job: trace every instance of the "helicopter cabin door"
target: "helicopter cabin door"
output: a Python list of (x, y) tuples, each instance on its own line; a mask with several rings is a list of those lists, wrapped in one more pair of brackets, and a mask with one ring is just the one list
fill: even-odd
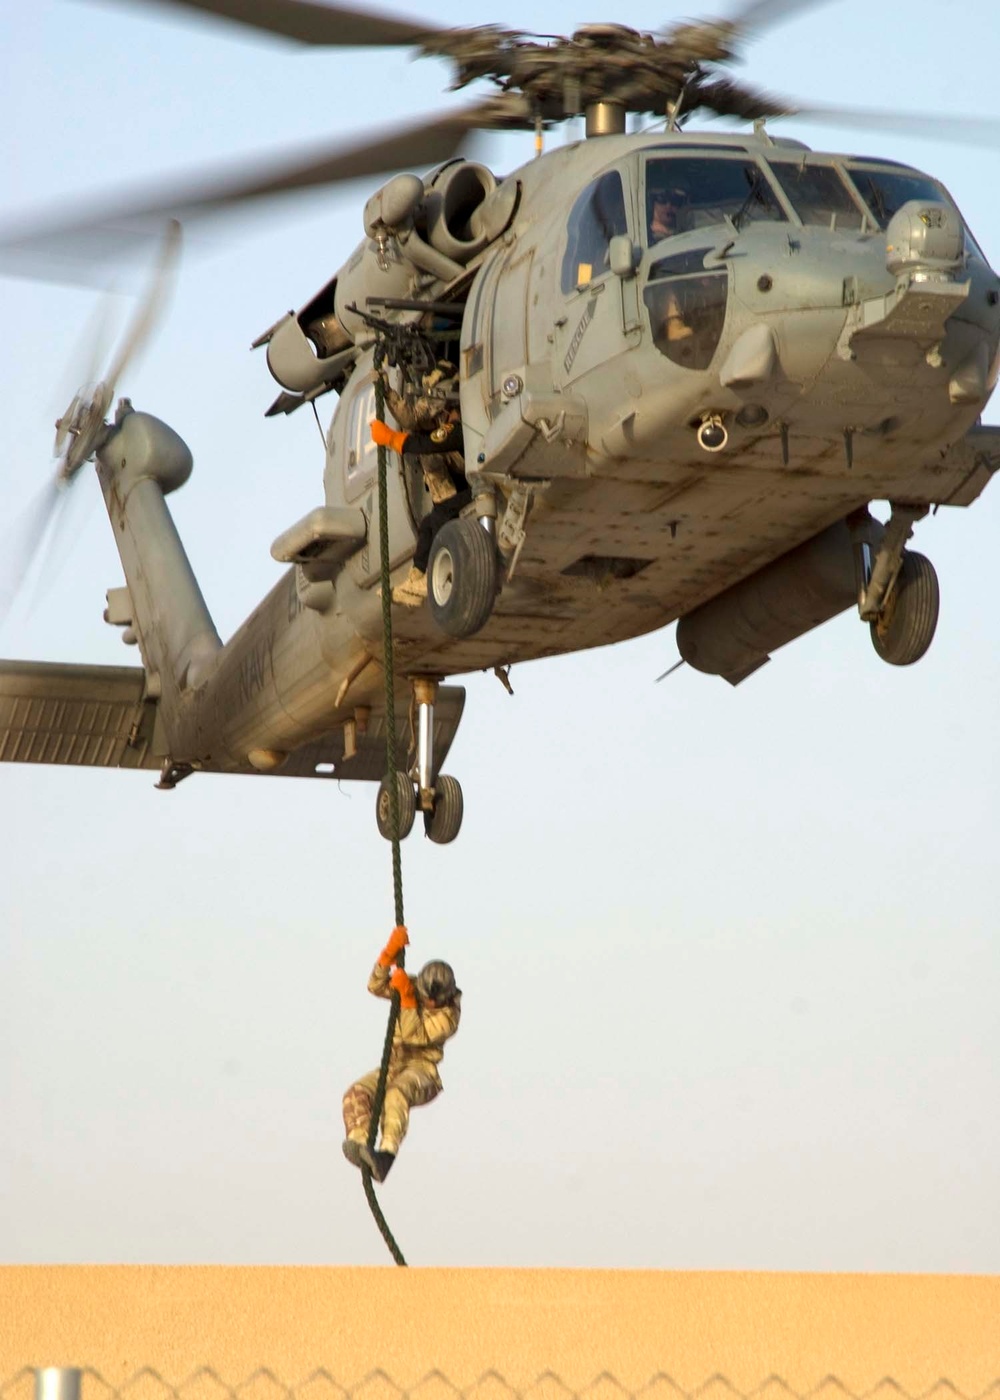
[(528, 358), (527, 320), (528, 314), (528, 294), (535, 251), (533, 246), (523, 247), (516, 244), (509, 250), (502, 253), (486, 268), (481, 293), (476, 302), (484, 307), (484, 319), (487, 381), (487, 395), (494, 408), (500, 403), (504, 382), (511, 373), (523, 374)]
[(621, 277), (611, 269), (611, 239), (628, 238), (634, 248), (636, 242), (629, 181), (624, 171), (613, 169), (598, 176), (578, 197), (568, 219), (566, 245), (561, 264), (554, 339), (556, 383), (570, 385), (639, 343), (641, 334), (636, 276)]
[[(370, 424), (375, 415), (375, 387), (371, 376), (372, 358), (370, 353), (361, 357), (340, 402), (329, 433), (326, 478), (327, 505), (360, 508), (368, 524), (366, 543), (348, 562), (347, 567), (359, 587), (368, 588), (379, 582), (381, 574), (379, 531), (377, 448), (371, 437)], [(414, 499), (413, 484), (409, 479), (415, 472), (419, 476), (419, 464), (409, 463), (389, 451), (387, 472), (390, 568), (398, 567), (413, 552), (417, 531), (412, 505)], [(397, 426), (387, 411), (389, 426)]]

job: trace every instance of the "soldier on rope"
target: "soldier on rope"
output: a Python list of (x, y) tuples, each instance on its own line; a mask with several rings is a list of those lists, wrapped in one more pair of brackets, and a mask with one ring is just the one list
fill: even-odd
[(343, 1097), (343, 1116), (347, 1136), (343, 1144), (344, 1156), (357, 1167), (367, 1166), (376, 1181), (383, 1182), (393, 1164), (408, 1127), (410, 1109), (430, 1102), (443, 1090), (438, 1068), (443, 1056), (445, 1042), (457, 1032), (461, 1011), (461, 992), (456, 986), (453, 970), (447, 962), (435, 959), (424, 966), (414, 981), (395, 961), (409, 941), (405, 926), (395, 927), (369, 977), (368, 990), (375, 996), (389, 998), (394, 990), (400, 994), (400, 1010), (393, 1035), (381, 1122), (381, 1141), (377, 1151), (367, 1145), (380, 1070), (373, 1070), (351, 1085)]

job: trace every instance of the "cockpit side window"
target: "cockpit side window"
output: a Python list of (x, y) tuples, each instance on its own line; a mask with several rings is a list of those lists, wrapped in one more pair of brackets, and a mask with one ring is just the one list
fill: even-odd
[(568, 242), (561, 273), (561, 288), (565, 294), (602, 277), (609, 269), (609, 247), (612, 237), (629, 233), (621, 174), (612, 170), (599, 177), (578, 199), (570, 215), (568, 227)]
[(839, 230), (860, 230), (862, 223), (863, 213), (834, 167), (826, 165), (807, 164), (802, 160), (777, 160), (768, 155), (768, 164), (794, 210), (804, 225), (824, 227)]
[(939, 185), (928, 177), (915, 172), (876, 170), (859, 165), (847, 164), (848, 173), (880, 227), (884, 229), (899, 209), (910, 200), (927, 200), (952, 203)]
[(719, 345), (725, 321), (728, 291), (728, 276), (726, 264), (717, 262), (706, 267), (704, 262), (711, 249), (703, 248), (656, 259), (649, 269), (647, 284), (643, 294), (655, 347), (678, 366), (694, 370), (704, 370), (709, 367)]
[(663, 239), (704, 227), (723, 223), (727, 217), (739, 227), (751, 221), (784, 221), (786, 216), (762, 168), (752, 159), (707, 159), (684, 157), (647, 159), (645, 170), (645, 196), (647, 242), (651, 246)]

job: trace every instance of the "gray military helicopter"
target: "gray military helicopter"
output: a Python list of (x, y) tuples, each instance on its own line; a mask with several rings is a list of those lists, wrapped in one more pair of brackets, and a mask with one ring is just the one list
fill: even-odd
[[(390, 381), (404, 401), (460, 410), (468, 505), (435, 533), (426, 570), (427, 606), (395, 612), (394, 673), (408, 683), (399, 719), (412, 709), (411, 741), (400, 745), (396, 783), (406, 833), (420, 810), (432, 841), (453, 841), (462, 821), (461, 786), (440, 770), (462, 714), (464, 692), (447, 678), (633, 637), (675, 621), (682, 659), (736, 686), (787, 642), (855, 606), (880, 657), (896, 666), (916, 662), (934, 638), (939, 590), (930, 561), (906, 547), (914, 526), (933, 506), (971, 504), (1000, 464), (1000, 431), (978, 425), (1000, 368), (1000, 284), (944, 187), (928, 175), (886, 160), (821, 153), (770, 132), (765, 120), (800, 111), (734, 82), (721, 71), (773, 7), (757, 2), (731, 21), (679, 24), (658, 37), (614, 25), (589, 25), (562, 40), (491, 28), (459, 31), (296, 0), (174, 0), (187, 6), (312, 44), (407, 45), (454, 63), (456, 88), (486, 80), (494, 92), (474, 105), (383, 139), (241, 180), (219, 182), (93, 220), (8, 238), (7, 247), (143, 229), (276, 192), (416, 167), (430, 174), (394, 174), (365, 203), (363, 242), (301, 310), (284, 315), (257, 339), (281, 391), (267, 412), (277, 416), (338, 396), (326, 443), (324, 502), (276, 537), (271, 553), (288, 571), (226, 645), (221, 643), (164, 500), (190, 477), (192, 456), (173, 429), (122, 399), (107, 419), (132, 349), (148, 334), (177, 236), (168, 232), (160, 274), (109, 374), (76, 397), (58, 424), (59, 484), (94, 458), (127, 582), (109, 592), (106, 618), (139, 646), (142, 668), (0, 663), (0, 758), (157, 769), (164, 789), (199, 770), (382, 780), (377, 812), (386, 832), (381, 574), (374, 418), (376, 355), (387, 355)], [(550, 151), (503, 177), (454, 153), (476, 129), (544, 129), (581, 113), (587, 138)], [(420, 463), (394, 454), (388, 480), (389, 562), (396, 582), (408, 571), (430, 501)], [(753, 134), (685, 129), (697, 111), (755, 121)], [(665, 114), (662, 129), (628, 134), (628, 113)], [(888, 521), (872, 518), (872, 501), (890, 502)]]

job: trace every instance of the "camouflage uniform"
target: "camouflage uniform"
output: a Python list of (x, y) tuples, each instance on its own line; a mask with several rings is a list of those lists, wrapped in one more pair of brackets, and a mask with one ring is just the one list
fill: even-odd
[[(458, 1029), (461, 1011), (461, 992), (457, 992), (451, 1004), (430, 1007), (418, 1001), (416, 1008), (401, 1007), (395, 1028), (388, 1069), (387, 1084), (381, 1122), (381, 1151), (396, 1154), (408, 1128), (410, 1108), (430, 1103), (443, 1089), (437, 1068), (443, 1057), (445, 1043)], [(380, 1070), (373, 1070), (352, 1085), (343, 1097), (343, 1118), (348, 1141), (363, 1144), (367, 1139)], [(377, 962), (368, 981), (368, 991), (378, 997), (391, 998), (390, 967)]]
[[(397, 391), (389, 386), (385, 393), (385, 402), (400, 428), (412, 438), (412, 446), (407, 443), (406, 452), (418, 456), (425, 483), (435, 507), (452, 498), (466, 485), (464, 478), (464, 457), (460, 451), (450, 451), (440, 445), (451, 435), (450, 426), (441, 421), (446, 410), (445, 401), (422, 395), (409, 402)], [(461, 446), (460, 428), (454, 445)], [(460, 479), (460, 485), (454, 480), (456, 474)]]

